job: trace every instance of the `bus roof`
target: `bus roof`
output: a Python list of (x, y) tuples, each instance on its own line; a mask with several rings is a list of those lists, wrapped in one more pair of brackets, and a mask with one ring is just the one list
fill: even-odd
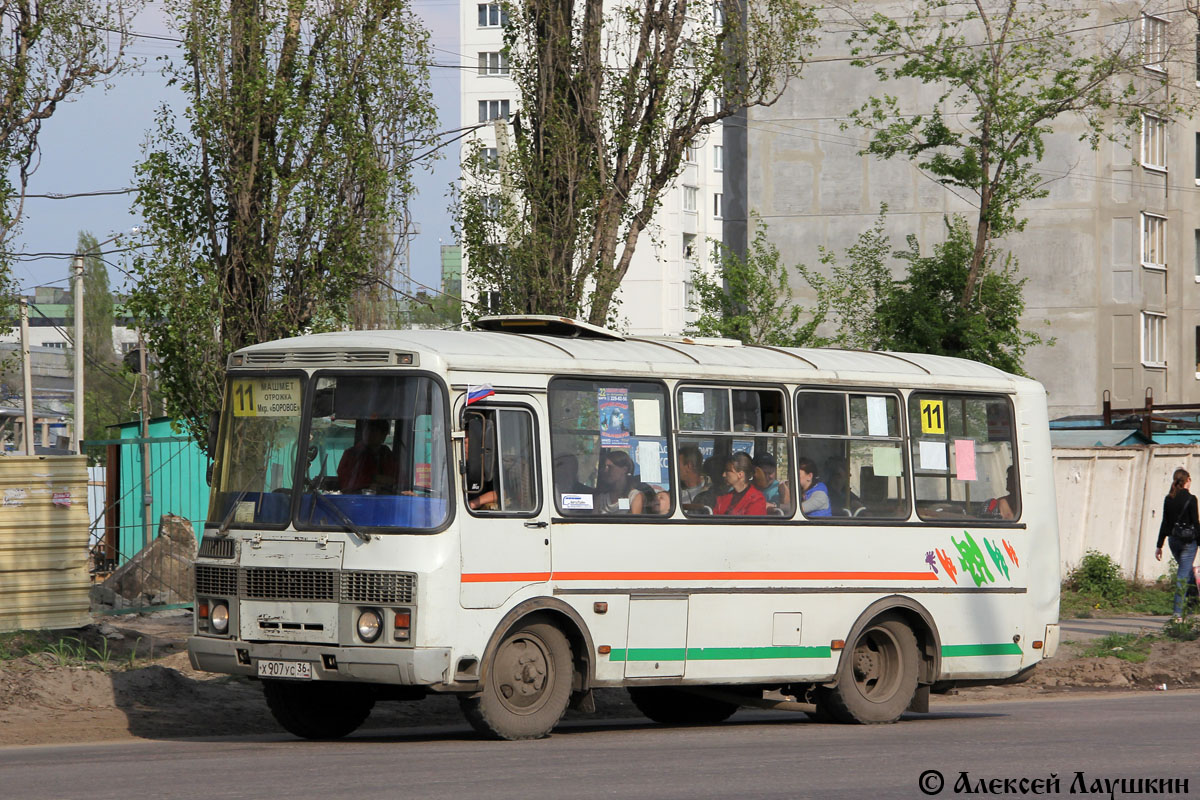
[(684, 338), (612, 336), (570, 336), (512, 332), (419, 330), (415, 329), (338, 332), (308, 335), (248, 346), (236, 352), (244, 357), (244, 366), (309, 366), (386, 365), (398, 362), (378, 358), (389, 351), (418, 353), (417, 363), (427, 368), (439, 368), (429, 357), (449, 371), (557, 374), (566, 373), (704, 377), (775, 382), (797, 382), (833, 378), (862, 382), (881, 375), (915, 385), (958, 383), (1015, 391), (1020, 385), (1034, 382), (977, 362), (936, 355), (814, 348), (791, 348), (743, 345), (731, 340), (691, 340)]

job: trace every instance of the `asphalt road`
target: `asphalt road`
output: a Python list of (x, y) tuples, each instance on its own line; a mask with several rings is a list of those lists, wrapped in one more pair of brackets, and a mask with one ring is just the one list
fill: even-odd
[[(929, 715), (916, 715), (895, 725), (867, 727), (816, 724), (796, 715), (742, 711), (722, 726), (668, 729), (639, 720), (568, 725), (546, 740), (514, 743), (481, 741), (463, 726), (358, 736), (338, 742), (315, 743), (279, 736), (0, 749), (0, 797), (27, 800), (42, 798), (156, 798), (356, 798), (444, 798), (465, 799), (596, 798), (925, 798), (917, 783), (928, 769), (941, 772), (945, 784), (938, 797), (979, 796), (979, 779), (1058, 779), (1057, 792), (1044, 783), (1042, 794), (1070, 796), (1076, 772), (1084, 773), (1086, 796), (1103, 797), (1095, 780), (1150, 778), (1188, 779), (1188, 794), (1200, 794), (1197, 730), (1200, 692), (1180, 691), (1000, 703), (944, 704)], [(953, 791), (962, 771), (968, 773), (975, 794)], [(926, 787), (937, 787), (937, 777), (925, 775)], [(1021, 796), (1018, 783), (1009, 795)]]

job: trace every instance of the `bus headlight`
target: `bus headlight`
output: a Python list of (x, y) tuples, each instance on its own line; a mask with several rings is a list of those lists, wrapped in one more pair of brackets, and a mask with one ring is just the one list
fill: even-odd
[(210, 621), (213, 631), (219, 634), (223, 634), (227, 632), (229, 624), (229, 613), (228, 606), (224, 603), (218, 602), (213, 604), (209, 616)]
[(380, 636), (382, 628), (382, 619), (380, 614), (374, 610), (369, 609), (362, 611), (359, 615), (357, 623), (358, 634), (361, 640), (368, 643), (376, 641)]

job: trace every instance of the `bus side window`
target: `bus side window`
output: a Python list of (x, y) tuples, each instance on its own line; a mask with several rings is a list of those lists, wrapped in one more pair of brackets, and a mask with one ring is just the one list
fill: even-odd
[(483, 408), (471, 408), (467, 415), (478, 419), (479, 437), (482, 457), (479, 483), (466, 486), (468, 508), (474, 513), (481, 514), (493, 513), (526, 515), (536, 513), (540, 506), (536, 473), (538, 459), (533, 430), (534, 415), (524, 408)]

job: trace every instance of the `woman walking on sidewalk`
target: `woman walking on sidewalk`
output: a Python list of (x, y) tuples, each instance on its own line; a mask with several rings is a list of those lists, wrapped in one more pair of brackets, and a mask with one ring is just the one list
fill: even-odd
[(1175, 583), (1174, 606), (1174, 617), (1176, 622), (1181, 621), (1197, 549), (1197, 535), (1200, 530), (1196, 497), (1189, 492), (1191, 481), (1190, 474), (1180, 467), (1174, 471), (1172, 485), (1165, 499), (1155, 555), (1157, 560), (1162, 561), (1164, 539), (1168, 542), (1172, 554), (1179, 565)]

